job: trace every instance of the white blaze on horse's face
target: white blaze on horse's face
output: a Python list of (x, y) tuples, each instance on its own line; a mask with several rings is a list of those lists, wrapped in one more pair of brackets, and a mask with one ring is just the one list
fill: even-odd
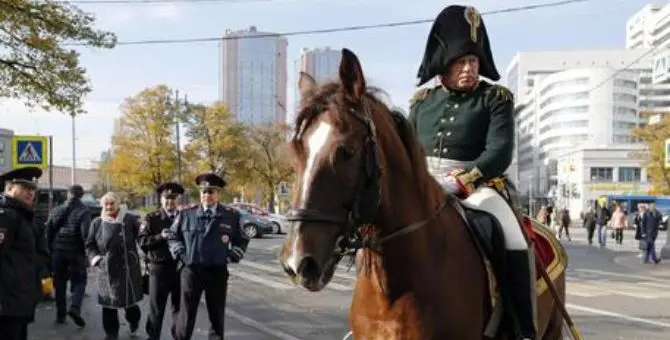
[(317, 127), (309, 137), (307, 141), (308, 155), (303, 176), (301, 195), (301, 199), (305, 201), (309, 199), (308, 195), (316, 169), (314, 167), (316, 163), (317, 156), (319, 155), (326, 143), (332, 131), (332, 125), (322, 120)]
[[(333, 126), (327, 122), (321, 121), (317, 127), (312, 133), (307, 140), (308, 157), (307, 158), (302, 178), (301, 201), (306, 202), (309, 198), (310, 190), (315, 172), (319, 169), (315, 169), (315, 166), (318, 155), (322, 152), (325, 145), (333, 129)], [(301, 241), (300, 233), (296, 232), (293, 241), (291, 255), (287, 262), (288, 267), (292, 270), (297, 273), (303, 254), (298, 250), (300, 249), (299, 245)]]

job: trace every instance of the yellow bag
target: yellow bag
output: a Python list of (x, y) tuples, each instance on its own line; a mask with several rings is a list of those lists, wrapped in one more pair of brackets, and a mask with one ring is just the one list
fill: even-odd
[(41, 281), (41, 289), (44, 296), (53, 296), (54, 291), (54, 287), (53, 278), (51, 277), (46, 277), (48, 278), (43, 278)]

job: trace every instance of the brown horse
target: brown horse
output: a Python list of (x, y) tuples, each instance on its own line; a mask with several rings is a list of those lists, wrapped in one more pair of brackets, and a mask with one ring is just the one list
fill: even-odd
[[(350, 310), (350, 326), (355, 339), (405, 340), (448, 339), (469, 340), (482, 339), (485, 326), (492, 310), (487, 271), (483, 258), (459, 213), (456, 199), (447, 195), (428, 171), (424, 153), (407, 119), (392, 111), (368, 89), (358, 57), (351, 51), (343, 49), (338, 81), (319, 85), (309, 75), (301, 74), (299, 85), (302, 101), (296, 121), (296, 134), (291, 143), (295, 155), (298, 178), (293, 209), (288, 215), (293, 225), (280, 250), (279, 260), (286, 273), (297, 283), (314, 292), (322, 290), (330, 281), (338, 263), (347, 249), (360, 248), (356, 254), (358, 277)], [(560, 339), (562, 326), (559, 310), (550, 295), (538, 284), (538, 339)], [(565, 295), (565, 276), (562, 268), (553, 278), (561, 298)], [(356, 235), (362, 242), (355, 248), (351, 242)], [(559, 247), (561, 259), (566, 258), (563, 249)], [(508, 338), (501, 334), (498, 339)]]

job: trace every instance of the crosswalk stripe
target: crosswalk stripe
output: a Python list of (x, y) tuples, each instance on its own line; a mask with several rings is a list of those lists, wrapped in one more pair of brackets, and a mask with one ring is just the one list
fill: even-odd
[(605, 276), (611, 276), (622, 277), (641, 280), (642, 281), (653, 281), (667, 284), (666, 287), (670, 285), (670, 279), (664, 279), (651, 276), (646, 276), (631, 274), (619, 273), (599, 270), (587, 269), (574, 269), (575, 272), (580, 272), (584, 273), (597, 274)]
[(278, 289), (285, 290), (290, 289), (294, 289), (295, 287), (258, 276), (252, 274), (246, 273), (235, 268), (229, 268), (229, 272), (234, 275), (243, 279), (253, 282), (268, 286), (268, 287)]

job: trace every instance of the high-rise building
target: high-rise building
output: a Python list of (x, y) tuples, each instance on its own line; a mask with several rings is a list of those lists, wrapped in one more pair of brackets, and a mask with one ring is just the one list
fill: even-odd
[[(515, 94), (517, 139), (516, 148), (518, 176), (524, 180), (519, 182), (520, 193), (539, 198), (554, 199), (557, 194), (559, 180), (558, 176), (557, 159), (570, 150), (587, 145), (600, 147), (614, 145), (621, 147), (637, 145), (630, 135), (631, 129), (645, 123), (638, 110), (641, 99), (639, 92), (640, 79), (639, 74), (650, 71), (652, 55), (645, 56), (649, 49), (623, 50), (596, 51), (555, 51), (518, 53), (506, 70), (508, 86)], [(597, 166), (589, 163), (585, 167)], [(608, 167), (601, 163), (600, 167)]]
[(633, 15), (629, 19), (626, 24), (626, 49), (649, 48), (660, 46), (670, 46), (670, 4), (658, 5), (649, 4)]
[[(298, 79), (299, 72), (304, 72), (310, 75), (319, 83), (329, 80), (333, 80), (337, 77), (341, 58), (341, 51), (335, 50), (328, 47), (323, 48), (316, 48), (312, 49), (306, 48), (302, 48), (300, 54), (300, 58), (295, 66), (296, 79)], [(295, 89), (294, 98), (295, 103), (300, 103), (300, 94), (296, 85)]]
[(331, 80), (337, 77), (341, 58), (341, 51), (335, 50), (328, 47), (324, 48), (317, 48), (313, 49), (303, 48), (300, 54), (300, 71), (305, 72), (312, 76), (317, 82), (323, 82), (327, 80)]
[(221, 43), (220, 60), (221, 69), (220, 80), (220, 99), (231, 111), (237, 120), (251, 125), (286, 121), (287, 88), (287, 39), (275, 33), (259, 32), (254, 25), (247, 29), (235, 31), (227, 30)]
[[(662, 113), (670, 112), (670, 83), (661, 73), (668, 73), (668, 65), (663, 65), (666, 70), (658, 70), (659, 62), (667, 60), (670, 53), (670, 4), (662, 5), (646, 5), (626, 22), (626, 47), (631, 50), (646, 49), (653, 49), (649, 68), (640, 73), (640, 110), (645, 112)], [(660, 76), (666, 79), (654, 79), (654, 74), (658, 78)]]

